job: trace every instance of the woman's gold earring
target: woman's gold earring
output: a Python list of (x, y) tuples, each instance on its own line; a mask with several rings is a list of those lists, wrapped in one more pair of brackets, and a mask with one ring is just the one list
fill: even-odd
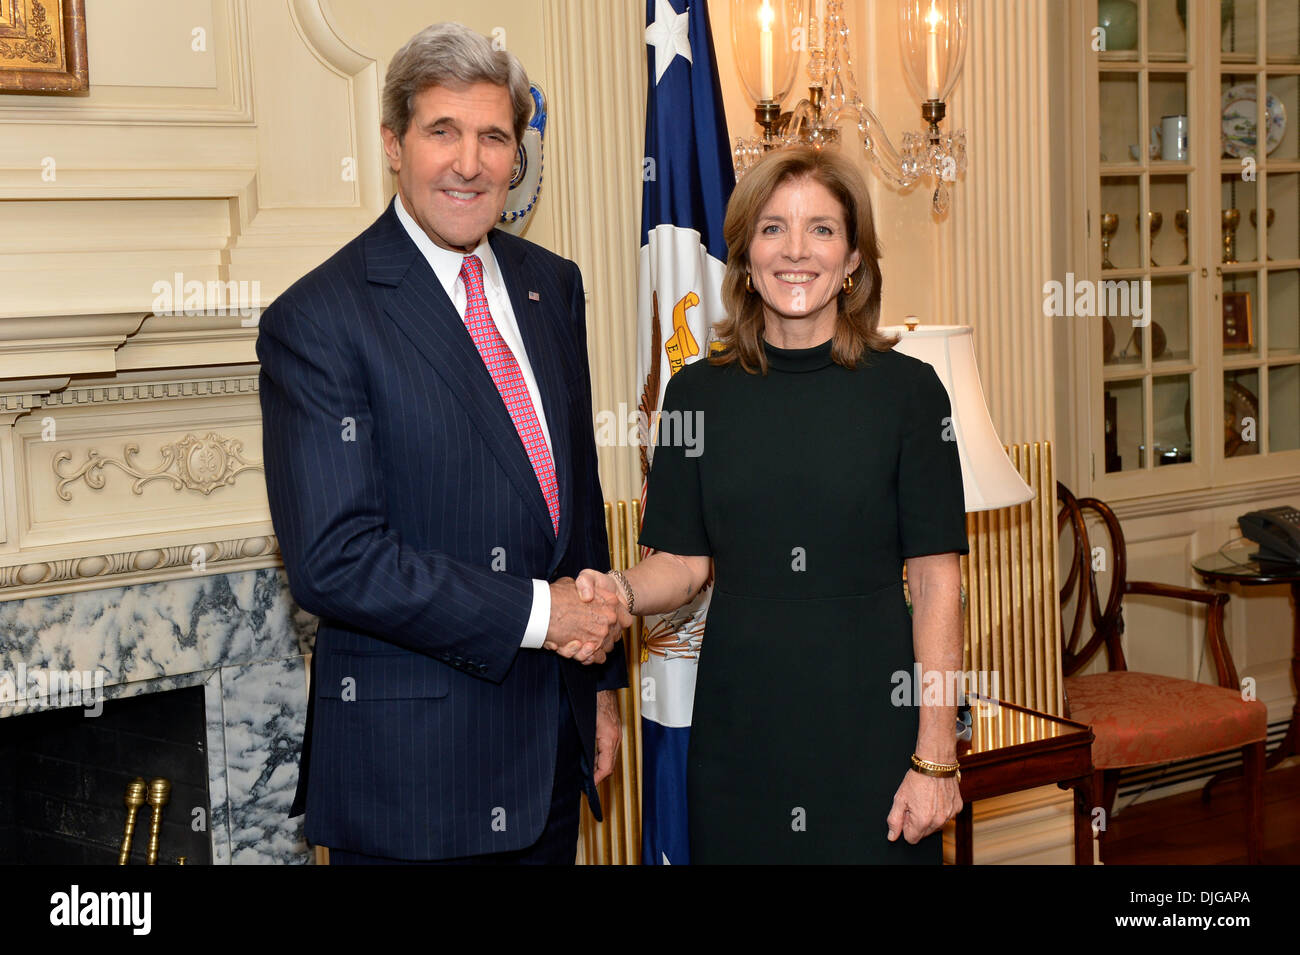
[(843, 285), (843, 291), (846, 293), (851, 293), (854, 287), (854, 283), (851, 274), (846, 274)]
[(751, 276), (748, 271), (746, 274), (746, 284), (745, 282), (746, 291), (752, 293), (755, 291), (751, 281)]

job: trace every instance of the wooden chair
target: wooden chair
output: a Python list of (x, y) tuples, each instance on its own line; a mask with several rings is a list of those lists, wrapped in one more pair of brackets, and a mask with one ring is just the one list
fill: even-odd
[[(1077, 498), (1058, 481), (1060, 557), (1069, 562), (1061, 592), (1062, 658), (1067, 717), (1091, 726), (1094, 732), (1092, 797), (1109, 818), (1122, 769), (1200, 757), (1234, 749), (1242, 750), (1247, 801), (1246, 839), (1248, 864), (1263, 861), (1263, 777), (1267, 723), (1265, 706), (1261, 702), (1243, 700), (1236, 670), (1224, 634), (1224, 609), (1229, 595), (1202, 590), (1127, 579), (1124, 534), (1112, 509), (1096, 498)], [(1122, 600), (1127, 594), (1167, 597), (1204, 604), (1208, 610), (1207, 639), (1217, 672), (1218, 686), (1127, 669), (1121, 638), (1124, 631)], [(1093, 545), (1104, 546), (1109, 567), (1109, 586), (1103, 603), (1098, 594), (1098, 574), (1093, 571)], [(1107, 653), (1108, 672), (1076, 675), (1102, 647)], [(1108, 540), (1091, 539), (1084, 512), (1097, 516)]]

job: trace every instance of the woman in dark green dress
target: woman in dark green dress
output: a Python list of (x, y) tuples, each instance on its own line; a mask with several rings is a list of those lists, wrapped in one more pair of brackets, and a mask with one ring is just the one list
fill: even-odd
[[(919, 661), (926, 676), (962, 670), (959, 554), (967, 552), (963, 491), (947, 393), (930, 365), (892, 350), (894, 341), (877, 333), (881, 280), (877, 239), (865, 184), (851, 162), (830, 152), (780, 150), (749, 171), (733, 192), (724, 228), (730, 254), (722, 293), (730, 317), (717, 331), (725, 350), (678, 371), (667, 387), (639, 542), (656, 552), (614, 581), (635, 613), (665, 612), (686, 602), (715, 573), (697, 679), (688, 764), (690, 844), (692, 862), (941, 862), (940, 828), (961, 806), (955, 770), (955, 703), (917, 707), (920, 687), (898, 692)], [(681, 415), (696, 415), (703, 448), (681, 446)], [(909, 615), (901, 580), (905, 561), (914, 614)]]

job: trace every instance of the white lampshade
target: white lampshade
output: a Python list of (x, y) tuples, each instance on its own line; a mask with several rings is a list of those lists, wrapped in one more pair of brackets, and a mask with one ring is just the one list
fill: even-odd
[(951, 402), (954, 433), (958, 446), (967, 512), (991, 510), (1023, 503), (1033, 498), (1034, 494), (1011, 462), (994, 428), (983, 393), (976, 364), (971, 326), (920, 325), (910, 332), (905, 326), (880, 327), (882, 334), (900, 337), (896, 350), (931, 364), (947, 391)]

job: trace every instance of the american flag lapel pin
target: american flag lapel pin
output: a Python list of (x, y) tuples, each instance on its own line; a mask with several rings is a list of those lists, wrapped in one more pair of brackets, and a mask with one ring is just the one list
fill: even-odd
[(538, 292), (530, 290), (528, 293), (528, 298), (530, 301), (539, 302), (540, 300), (540, 296)]

